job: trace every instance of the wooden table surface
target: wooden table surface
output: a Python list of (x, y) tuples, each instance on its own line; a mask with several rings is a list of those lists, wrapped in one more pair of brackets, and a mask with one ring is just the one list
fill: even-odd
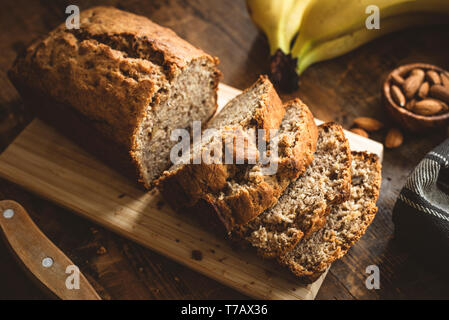
[[(65, 6), (76, 3), (82, 9), (99, 4), (108, 4), (149, 17), (156, 22), (173, 29), (181, 36), (195, 45), (220, 58), (225, 83), (240, 89), (248, 87), (259, 75), (267, 71), (268, 48), (263, 36), (259, 33), (249, 19), (243, 0), (161, 0), (49, 1), (3, 0), (0, 17), (0, 150), (4, 150), (33, 117), (24, 110), (21, 99), (5, 74), (18, 52), (35, 38), (46, 33), (65, 20)], [(93, 224), (4, 180), (0, 180), (0, 199), (13, 199), (21, 203), (30, 213), (33, 219), (52, 241), (64, 251), (81, 269), (103, 298), (112, 299), (246, 299), (243, 295), (153, 252)], [(379, 203), (379, 212), (366, 234), (341, 261), (334, 263), (316, 299), (382, 299), (449, 298), (448, 279), (428, 268), (407, 253), (406, 249), (395, 243), (391, 214), (398, 192), (412, 169), (427, 152), (447, 137), (447, 129), (427, 135), (405, 135), (405, 142), (400, 148), (385, 151), (382, 188)], [(283, 98), (299, 96), (308, 104), (316, 117), (326, 121), (334, 120), (349, 128), (356, 116), (372, 116), (390, 124), (381, 101), (381, 83), (389, 71), (399, 65), (412, 62), (427, 62), (449, 69), (449, 27), (427, 27), (393, 34), (373, 42), (343, 57), (313, 66), (303, 74), (298, 91)], [(0, 241), (0, 299), (41, 299), (46, 297), (16, 264), (4, 244)], [(380, 267), (380, 290), (369, 290), (365, 287), (366, 267), (373, 264)], [(380, 141), (385, 133), (381, 132), (372, 137)]]

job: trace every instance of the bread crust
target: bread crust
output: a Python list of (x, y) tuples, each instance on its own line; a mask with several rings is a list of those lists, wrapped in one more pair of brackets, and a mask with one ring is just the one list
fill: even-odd
[(263, 176), (257, 181), (254, 186), (246, 189), (224, 200), (217, 200), (216, 198), (208, 199), (209, 204), (215, 202), (211, 207), (215, 210), (217, 215), (224, 221), (228, 231), (230, 232), (237, 226), (246, 224), (257, 217), (261, 213), (265, 210), (273, 206), (289, 184), (303, 174), (307, 167), (312, 161), (318, 135), (318, 131), (312, 114), (306, 105), (300, 99), (295, 99), (285, 103), (285, 108), (294, 107), (301, 109), (304, 122), (302, 128), (296, 132), (295, 142), (291, 144), (287, 141), (279, 141), (279, 145), (285, 145), (284, 154), (278, 163), (278, 168), (276, 174), (271, 176)]
[[(105, 147), (102, 142), (113, 142), (121, 150), (125, 150), (127, 161), (135, 168), (133, 172), (142, 172), (143, 166), (136, 152), (138, 127), (147, 114), (149, 104), (157, 106), (161, 98), (160, 91), (170, 85), (170, 81), (193, 61), (201, 59), (216, 67), (211, 86), (215, 92), (215, 101), (220, 74), (217, 68), (218, 59), (208, 55), (177, 36), (173, 31), (153, 23), (149, 19), (110, 7), (95, 7), (81, 12), (79, 30), (68, 30), (63, 23), (50, 33), (45, 39), (37, 41), (28, 48), (25, 53), (17, 58), (9, 73), (9, 77), (24, 99), (36, 114), (57, 127), (72, 126), (71, 119), (41, 114), (41, 108), (34, 105), (36, 96), (44, 97), (53, 107), (62, 106), (67, 110), (73, 110), (75, 114), (84, 120), (88, 120), (93, 129), (90, 134), (101, 136), (102, 143), (95, 143), (95, 147), (89, 146), (91, 141), (76, 141), (89, 150)], [(59, 108), (55, 113), (61, 114)]]
[(337, 134), (336, 137), (340, 142), (347, 153), (347, 160), (346, 164), (347, 170), (341, 171), (342, 178), (344, 182), (337, 196), (333, 198), (326, 198), (327, 206), (315, 210), (312, 215), (311, 219), (306, 222), (301, 222), (298, 226), (299, 232), (296, 233), (291, 242), (286, 245), (279, 250), (267, 250), (260, 248), (257, 249), (257, 253), (263, 258), (272, 259), (280, 256), (292, 250), (298, 243), (301, 239), (309, 237), (310, 235), (319, 230), (326, 224), (326, 216), (329, 214), (331, 206), (339, 204), (348, 199), (350, 191), (351, 181), (351, 166), (352, 158), (349, 143), (344, 134), (343, 130), (340, 125), (332, 122), (321, 124), (320, 126), (324, 131), (336, 126), (340, 129)]
[[(202, 198), (206, 203), (214, 201), (208, 194), (215, 194), (226, 187), (228, 179), (235, 174), (237, 166), (234, 164), (226, 164), (222, 163), (214, 164), (206, 164), (203, 160), (200, 164), (179, 166), (174, 170), (166, 171), (155, 183), (158, 188), (164, 196), (177, 209), (194, 206)], [(259, 97), (260, 101), (259, 105), (254, 114), (253, 123), (240, 123), (230, 128), (226, 128), (226, 131), (221, 134), (221, 140), (224, 141), (227, 131), (232, 135), (235, 130), (242, 131), (250, 126), (254, 126), (259, 129), (264, 129), (268, 132), (271, 129), (278, 129), (285, 113), (285, 109), (281, 101), (268, 77), (262, 75), (258, 79), (252, 86), (244, 90), (240, 95), (244, 95), (249, 91), (258, 86), (265, 86), (269, 89)], [(207, 128), (213, 127), (213, 118)], [(221, 210), (227, 210), (224, 206)], [(239, 201), (237, 197), (234, 201)], [(205, 204), (200, 207), (204, 208)]]
[[(349, 144), (340, 125), (331, 123), (325, 123), (318, 127), (322, 134), (326, 135), (329, 131), (333, 132), (333, 137), (338, 141), (339, 149), (345, 150), (342, 156), (347, 162), (340, 164), (347, 169), (339, 171), (339, 188), (331, 195), (326, 195), (326, 205), (313, 208), (306, 216), (304, 212), (298, 212), (296, 218), (290, 217), (295, 220), (290, 224), (286, 224), (272, 225), (268, 226), (264, 224), (264, 216), (265, 212), (252, 222), (243, 226), (234, 229), (230, 239), (238, 242), (246, 247), (253, 245), (261, 257), (269, 259), (275, 258), (293, 249), (302, 238), (307, 237), (314, 232), (320, 229), (324, 224), (331, 205), (343, 202), (348, 198), (351, 179), (351, 153)], [(279, 246), (268, 248), (268, 239), (259, 246), (258, 237), (254, 238), (255, 242), (252, 243), (251, 238), (252, 232), (262, 232), (259, 236), (264, 236), (263, 231), (267, 232), (267, 236), (272, 232), (271, 236), (284, 234), (288, 234), (288, 242), (283, 242), (281, 247)], [(300, 220), (301, 216), (306, 217), (308, 220)], [(288, 186), (282, 195), (285, 195), (289, 187)], [(266, 213), (269, 213), (271, 209), (268, 209)], [(317, 151), (320, 149), (318, 144)]]
[[(239, 165), (231, 164), (212, 164), (184, 165), (173, 171), (167, 171), (156, 183), (160, 191), (169, 202), (173, 204), (178, 211), (184, 210), (187, 206), (205, 221), (209, 215), (211, 220), (221, 220), (229, 234), (236, 226), (248, 223), (266, 209), (274, 205), (279, 197), (291, 181), (295, 179), (302, 174), (313, 159), (318, 133), (313, 116), (310, 111), (298, 98), (287, 103), (286, 106), (298, 108), (301, 112), (303, 122), (300, 129), (296, 132), (294, 142), (288, 141), (280, 141), (279, 148), (283, 154), (278, 163), (277, 173), (271, 176), (265, 175), (254, 176), (250, 184), (247, 180), (241, 183), (244, 187), (233, 193), (220, 198), (220, 193), (228, 184), (229, 179), (239, 170)], [(272, 101), (266, 98), (262, 104), (265, 108), (258, 113), (269, 119), (270, 110), (267, 106), (278, 103), (277, 98)], [(273, 125), (273, 121), (261, 121), (257, 124), (263, 126), (267, 124)], [(277, 108), (271, 108), (271, 112), (277, 110)], [(196, 205), (201, 199), (201, 206)], [(275, 112), (277, 118), (280, 112)]]
[(270, 140), (269, 130), (274, 129), (278, 129), (281, 123), (285, 113), (285, 109), (282, 102), (275, 89), (266, 75), (260, 75), (257, 81), (249, 88), (245, 89), (244, 92), (251, 90), (251, 87), (256, 86), (260, 83), (268, 84), (269, 90), (261, 99), (259, 108), (255, 112), (254, 120), (258, 129), (262, 129), (266, 130), (266, 139)]
[[(267, 75), (259, 75), (258, 79), (249, 87), (243, 90), (238, 96), (244, 95), (258, 87), (263, 87), (267, 88), (267, 92), (263, 92), (259, 97), (259, 105), (255, 110), (250, 124), (245, 120), (238, 124), (243, 128), (247, 128), (253, 126), (259, 129), (263, 129), (267, 131), (267, 135), (266, 137), (269, 141), (269, 129), (278, 129), (283, 119), (285, 112), (285, 108), (276, 90), (269, 79)], [(208, 128), (215, 128), (214, 122), (220, 113), (207, 124)]]
[(374, 178), (372, 186), (373, 192), (369, 205), (363, 208), (362, 213), (363, 219), (362, 226), (355, 235), (344, 243), (335, 244), (336, 248), (331, 256), (326, 261), (322, 261), (311, 270), (307, 270), (293, 261), (281, 257), (278, 259), (281, 264), (285, 266), (304, 283), (311, 283), (318, 279), (329, 267), (331, 263), (343, 257), (347, 252), (364, 234), (376, 215), (378, 209), (376, 205), (380, 190), (381, 182), (381, 164), (377, 155), (364, 152), (352, 152), (353, 158), (371, 165), (374, 170), (373, 174)]

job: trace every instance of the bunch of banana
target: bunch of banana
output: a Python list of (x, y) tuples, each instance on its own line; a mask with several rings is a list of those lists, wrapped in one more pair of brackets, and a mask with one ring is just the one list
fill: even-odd
[[(444, 0), (247, 0), (247, 6), (251, 17), (255, 23), (267, 36), (270, 46), (271, 62), (270, 67), (273, 81), (283, 89), (294, 89), (297, 85), (297, 76), (313, 63), (333, 58), (346, 53), (380, 36), (409, 27), (426, 24), (436, 24), (449, 22), (449, 0)], [(378, 6), (380, 19), (380, 29), (367, 29), (365, 22), (369, 15), (366, 11), (368, 6)], [(293, 46), (290, 44), (296, 36)]]

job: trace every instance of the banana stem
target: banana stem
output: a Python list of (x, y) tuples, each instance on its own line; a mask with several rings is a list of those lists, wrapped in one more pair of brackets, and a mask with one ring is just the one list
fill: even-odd
[(270, 59), (270, 77), (275, 86), (285, 92), (290, 92), (295, 91), (298, 87), (298, 75), (296, 72), (297, 59), (292, 58), (291, 54), (284, 54), (279, 48)]

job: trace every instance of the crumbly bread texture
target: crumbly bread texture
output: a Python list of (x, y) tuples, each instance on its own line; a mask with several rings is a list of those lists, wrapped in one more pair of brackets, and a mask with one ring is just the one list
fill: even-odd
[(240, 127), (244, 129), (253, 128), (269, 130), (272, 129), (278, 129), (285, 114), (285, 109), (274, 87), (266, 75), (261, 75), (253, 85), (246, 89), (239, 95), (227, 103), (225, 107), (207, 124), (207, 128), (219, 129)]
[[(259, 127), (265, 129), (278, 129), (285, 113), (285, 109), (272, 84), (266, 76), (261, 76), (254, 84), (239, 95), (227, 103), (220, 113), (209, 122), (206, 129), (217, 129), (210, 133), (205, 129), (201, 141), (197, 141), (191, 147), (192, 152), (183, 155), (182, 159), (163, 174), (156, 183), (162, 194), (171, 199), (170, 203), (177, 208), (188, 207), (192, 206), (207, 193), (216, 193), (227, 186), (227, 180), (235, 173), (236, 165), (227, 165), (223, 163), (207, 163), (204, 158), (204, 154), (210, 154), (211, 150), (217, 151), (216, 145), (221, 145), (227, 136), (249, 133), (251, 129)], [(218, 157), (224, 155), (220, 147)], [(272, 123), (271, 128), (267, 124)]]
[(54, 125), (82, 145), (113, 166), (126, 167), (125, 171), (137, 173), (141, 181), (147, 186), (166, 169), (170, 166), (169, 153), (175, 142), (169, 140), (172, 129), (188, 128), (195, 119), (206, 123), (215, 113), (217, 106), (217, 87), (220, 74), (217, 69), (218, 59), (210, 56), (177, 36), (173, 31), (153, 23), (149, 19), (110, 7), (95, 7), (82, 12), (80, 16), (80, 29), (67, 29), (63, 23), (44, 39), (33, 44), (16, 61), (9, 73), (10, 78), (27, 103), (37, 115)]
[(321, 274), (325, 272), (332, 262), (344, 256), (353, 244), (360, 239), (374, 218), (377, 211), (376, 203), (378, 198), (381, 182), (381, 165), (377, 156), (372, 154), (357, 152), (353, 152), (352, 175), (350, 198), (341, 204), (333, 206), (324, 227), (306, 239), (304, 239), (291, 251), (279, 258), (280, 263), (288, 268), (306, 283), (314, 282)]
[(329, 211), (331, 204), (339, 204), (348, 198), (350, 189), (351, 173), (351, 153), (348, 142), (340, 125), (332, 123), (325, 123), (318, 128), (318, 138), (317, 147), (312, 164), (307, 168), (306, 173), (290, 184), (274, 206), (261, 214), (248, 224), (241, 227), (232, 235), (236, 238), (242, 238), (249, 242), (253, 247), (257, 248), (259, 254), (267, 258), (273, 258), (292, 250), (301, 238), (308, 236), (323, 226), (326, 220), (326, 215)]
[[(310, 110), (298, 99), (291, 101), (284, 106), (280, 105), (282, 109), (282, 113), (278, 111), (280, 100), (274, 96), (275, 91), (267, 78), (262, 76), (256, 84), (236, 98), (238, 102), (232, 101), (224, 108), (221, 114), (211, 122), (211, 126), (222, 128), (218, 140), (222, 140), (230, 133), (235, 136), (241, 134), (235, 132), (247, 132), (252, 129), (275, 127), (274, 117), (283, 116), (278, 127), (278, 152), (277, 157), (273, 157), (272, 162), (277, 164), (277, 169), (274, 174), (268, 174), (263, 170), (267, 168), (258, 161), (254, 164), (247, 163), (243, 164), (206, 164), (208, 163), (176, 165), (168, 171), (157, 181), (157, 185), (166, 199), (178, 209), (189, 207), (203, 215), (202, 220), (219, 220), (228, 232), (238, 225), (246, 224), (266, 209), (274, 205), (289, 183), (303, 173), (312, 160), (316, 148), (317, 134), (317, 128)], [(245, 148), (245, 154), (256, 153), (259, 160), (261, 156), (257, 149), (251, 148), (249, 143)], [(236, 112), (238, 108), (250, 111), (251, 117), (242, 117), (240, 112)], [(239, 105), (250, 103), (254, 106), (239, 107)], [(270, 109), (276, 111), (273, 116), (269, 115)], [(201, 149), (208, 149), (203, 142)], [(260, 98), (254, 99), (256, 91)], [(265, 117), (272, 120), (259, 121)], [(222, 143), (223, 147), (228, 148), (227, 143)], [(269, 95), (260, 93), (268, 90)], [(260, 92), (261, 86), (267, 88)], [(272, 95), (270, 99), (262, 98)], [(277, 105), (273, 109), (273, 102)], [(223, 149), (222, 154), (227, 151)]]

